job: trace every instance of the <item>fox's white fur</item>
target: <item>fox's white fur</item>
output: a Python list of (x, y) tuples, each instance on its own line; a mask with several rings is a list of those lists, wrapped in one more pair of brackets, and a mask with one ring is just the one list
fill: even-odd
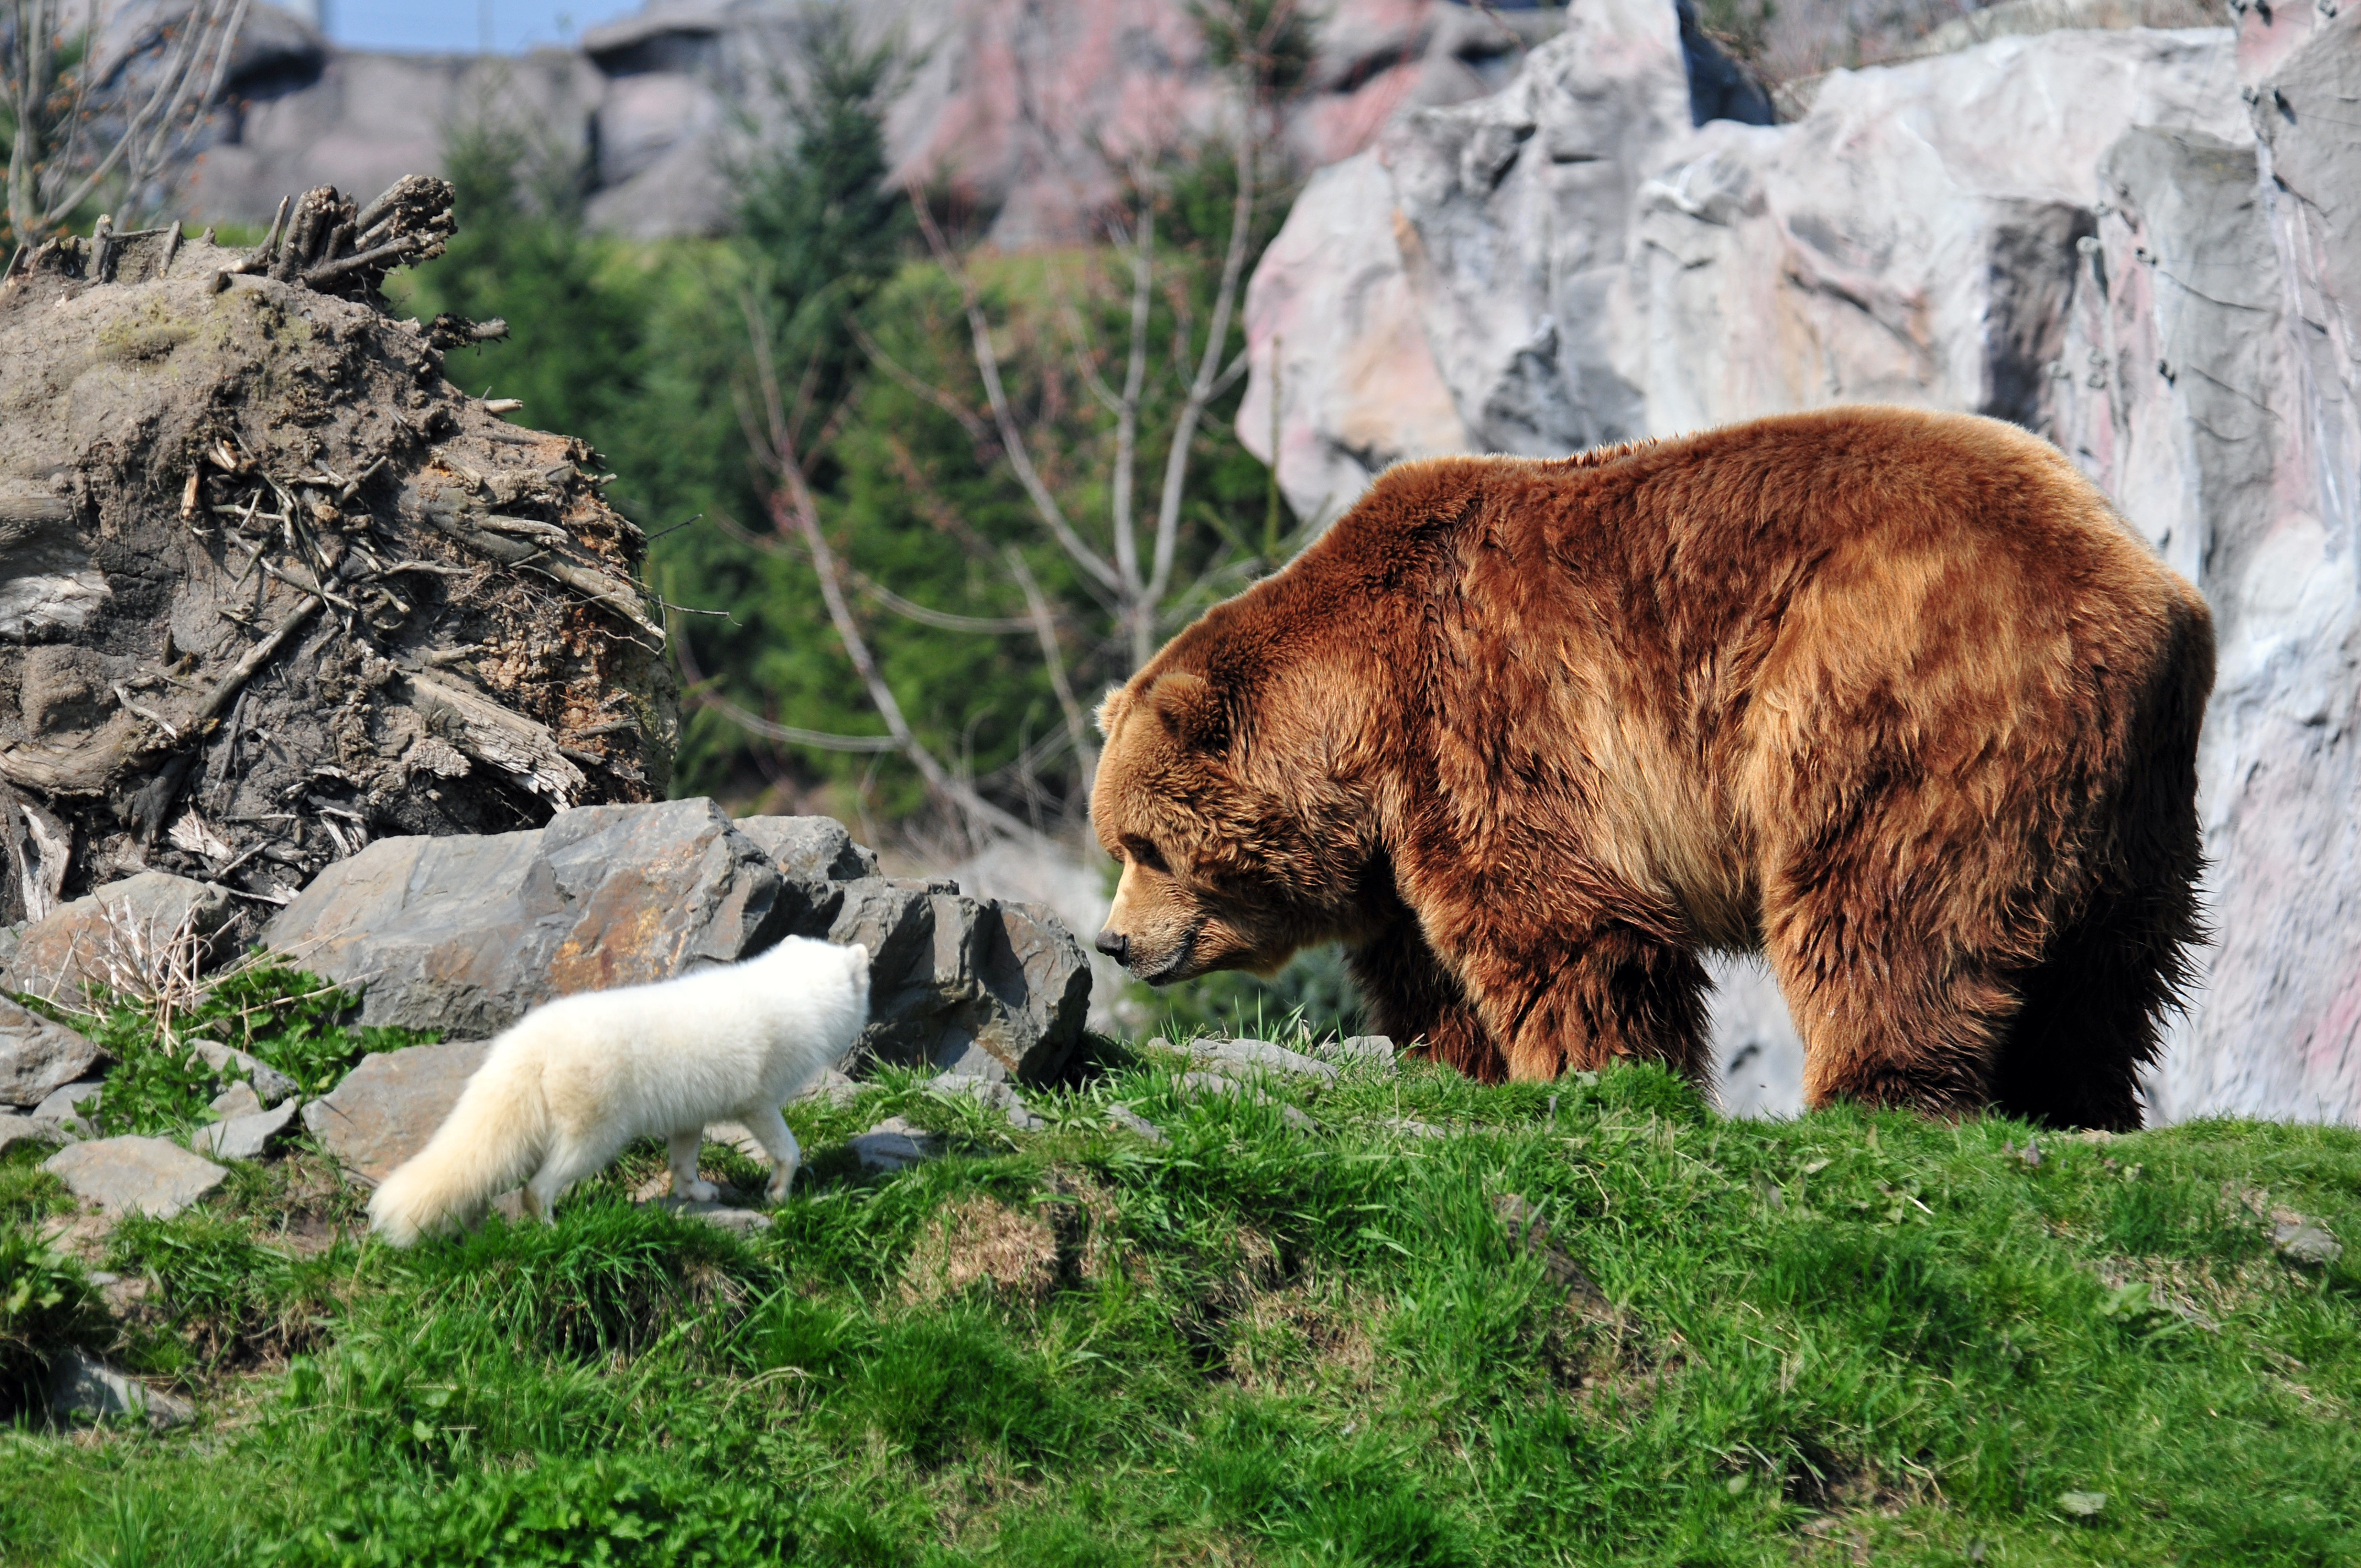
[(718, 1194), (696, 1175), (704, 1128), (712, 1121), (735, 1118), (751, 1129), (774, 1159), (769, 1196), (784, 1200), (801, 1157), (779, 1107), (848, 1054), (869, 1018), (869, 956), (866, 948), (791, 938), (751, 959), (664, 981), (564, 997), (538, 1006), (500, 1036), (427, 1146), (382, 1181), (368, 1205), (373, 1228), (396, 1245), (409, 1245), (423, 1233), (476, 1219), (492, 1197), (523, 1183), (526, 1210), (545, 1220), (568, 1185), (603, 1168), (629, 1141), (644, 1136), (666, 1136), (674, 1195), (705, 1201)]

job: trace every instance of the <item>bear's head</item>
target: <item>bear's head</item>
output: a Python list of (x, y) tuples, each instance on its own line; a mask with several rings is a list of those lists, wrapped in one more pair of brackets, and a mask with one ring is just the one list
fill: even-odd
[(1096, 717), (1106, 743), (1093, 784), (1090, 816), (1103, 848), (1123, 868), (1112, 907), (1095, 945), (1148, 983), (1162, 985), (1228, 968), (1271, 973), (1301, 946), (1346, 935), (1340, 900), (1348, 900), (1336, 836), (1319, 826), (1325, 781), (1290, 765), (1284, 736), (1251, 734), (1245, 703), (1204, 675), (1181, 669), (1152, 668), (1107, 696)]

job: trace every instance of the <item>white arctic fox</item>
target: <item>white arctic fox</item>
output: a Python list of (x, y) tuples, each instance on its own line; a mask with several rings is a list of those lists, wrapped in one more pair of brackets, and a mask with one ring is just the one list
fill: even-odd
[(426, 1147), (384, 1179), (368, 1205), (373, 1228), (396, 1245), (409, 1245), (423, 1232), (477, 1218), (492, 1196), (523, 1183), (526, 1210), (545, 1220), (569, 1184), (603, 1168), (630, 1140), (666, 1135), (674, 1195), (705, 1201), (718, 1194), (696, 1176), (704, 1127), (712, 1120), (737, 1119), (752, 1131), (774, 1161), (768, 1194), (783, 1201), (801, 1157), (779, 1107), (848, 1053), (869, 1018), (869, 956), (866, 948), (791, 938), (752, 959), (664, 981), (563, 997), (536, 1007), (498, 1037)]

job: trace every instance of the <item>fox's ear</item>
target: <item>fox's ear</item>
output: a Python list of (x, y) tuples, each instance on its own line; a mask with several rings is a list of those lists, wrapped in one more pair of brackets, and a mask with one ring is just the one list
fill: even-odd
[(863, 971), (868, 968), (870, 961), (870, 953), (865, 944), (855, 943), (849, 946), (845, 950), (850, 970), (856, 973)]
[(1193, 750), (1209, 751), (1220, 750), (1227, 741), (1228, 716), (1219, 693), (1205, 677), (1185, 671), (1174, 671), (1159, 677), (1146, 696), (1150, 707), (1178, 741)]

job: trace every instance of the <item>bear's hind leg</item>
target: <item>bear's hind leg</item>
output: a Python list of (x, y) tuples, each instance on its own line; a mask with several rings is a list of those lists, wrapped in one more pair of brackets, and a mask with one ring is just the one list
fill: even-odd
[(1805, 1047), (1805, 1099), (1816, 1110), (1839, 1099), (1939, 1115), (1969, 1114), (1984, 1105), (1999, 1040), (2018, 1003), (1999, 966), (1973, 953), (1940, 953), (1941, 938), (1928, 922), (1906, 919), (1879, 923), (1849, 917), (1833, 895), (1823, 893), (1799, 902), (1765, 937), (1764, 949)]
[(2105, 898), (2054, 941), (2043, 962), (2024, 981), (2024, 1005), (2004, 1036), (1991, 1086), (1994, 1104), (2007, 1113), (2056, 1125), (2136, 1131), (2143, 1123), (2137, 1076), (2159, 1055), (2162, 1016), (2176, 1002), (2184, 974), (2184, 944), (2194, 939), (2194, 904), (2183, 884), (2159, 901)]

